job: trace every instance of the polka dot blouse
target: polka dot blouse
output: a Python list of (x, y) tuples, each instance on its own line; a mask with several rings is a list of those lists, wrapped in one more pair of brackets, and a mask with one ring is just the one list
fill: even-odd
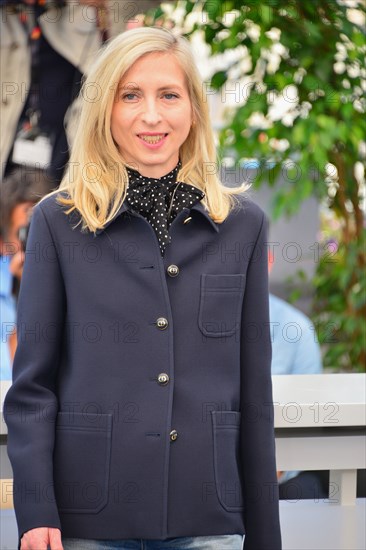
[(177, 182), (177, 175), (181, 167), (181, 161), (179, 160), (175, 168), (170, 172), (160, 178), (151, 178), (143, 176), (137, 171), (129, 167), (126, 167), (129, 179), (129, 183), (126, 198), (130, 206), (146, 218), (152, 226), (157, 236), (161, 253), (163, 257), (166, 247), (171, 241), (171, 237), (169, 233), (169, 228), (172, 222), (179, 212), (185, 207), (190, 208), (204, 197), (205, 193), (194, 186), (181, 182)]

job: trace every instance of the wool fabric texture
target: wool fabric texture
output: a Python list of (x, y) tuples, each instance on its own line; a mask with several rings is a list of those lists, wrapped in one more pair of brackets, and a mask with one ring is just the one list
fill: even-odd
[[(166, 247), (171, 241), (171, 237), (169, 233), (169, 228), (173, 220), (184, 207), (189, 208), (204, 198), (205, 193), (196, 187), (192, 185), (177, 181), (177, 175), (181, 167), (181, 161), (179, 160), (175, 168), (160, 178), (152, 178), (141, 175), (138, 171), (126, 166), (129, 181), (126, 198), (130, 206), (146, 218), (153, 228), (157, 236), (161, 253), (163, 257)], [(172, 201), (172, 205), (170, 214), (168, 218), (168, 212)]]

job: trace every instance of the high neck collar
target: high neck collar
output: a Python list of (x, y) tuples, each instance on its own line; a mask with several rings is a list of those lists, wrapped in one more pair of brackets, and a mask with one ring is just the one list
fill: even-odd
[(176, 181), (178, 173), (181, 168), (181, 163), (180, 158), (177, 164), (171, 171), (164, 175), (159, 178), (155, 178), (141, 175), (138, 171), (127, 166), (126, 167), (127, 172), (130, 180), (139, 180), (148, 183), (171, 183)]
[(179, 161), (174, 169), (160, 178), (150, 178), (140, 175), (138, 171), (127, 168), (129, 180), (126, 196), (130, 207), (135, 210), (141, 215), (147, 218), (156, 233), (162, 255), (164, 255), (166, 246), (170, 243), (171, 237), (169, 233), (169, 227), (176, 216), (185, 208), (189, 208), (200, 201), (206, 194), (202, 191), (194, 186), (181, 181), (177, 181), (177, 175), (181, 165)]

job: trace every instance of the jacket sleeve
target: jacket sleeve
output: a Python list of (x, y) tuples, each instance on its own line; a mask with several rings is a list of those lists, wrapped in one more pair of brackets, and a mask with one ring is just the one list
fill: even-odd
[(55, 385), (60, 355), (65, 313), (65, 292), (57, 252), (52, 239), (50, 229), (40, 204), (33, 208), (26, 248), (24, 264), (17, 309), (17, 323), (18, 343), (14, 359), (12, 384), (6, 395), (4, 403), (4, 417), (8, 430), (8, 454), (12, 465), (14, 480), (13, 490), (14, 504), (20, 539), (24, 532), (37, 527), (48, 527), (61, 528), (53, 487), (53, 454), (55, 423), (58, 406)]
[(268, 220), (264, 215), (256, 242), (253, 248), (248, 267), (242, 316), (241, 335), (241, 414), (240, 449), (244, 490), (244, 520), (246, 531), (244, 545), (244, 550), (281, 550), (282, 546), (279, 516), (279, 497), (276, 466), (273, 409), (271, 366), (272, 350), (270, 336), (269, 313), (267, 240)]

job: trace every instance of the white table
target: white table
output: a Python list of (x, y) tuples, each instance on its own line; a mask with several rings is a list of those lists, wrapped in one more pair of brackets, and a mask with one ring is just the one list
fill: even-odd
[(301, 500), (296, 502), (280, 501), (280, 516), (283, 550), (366, 550), (366, 529), (365, 525), (366, 509), (366, 499), (357, 498), (354, 506), (330, 506), (326, 503), (320, 501), (315, 503), (311, 500)]
[(357, 469), (366, 469), (366, 374), (319, 374), (317, 375), (276, 375), (272, 376), (273, 386), (274, 414), (276, 437), (276, 453), (277, 469), (282, 471), (291, 470), (330, 470), (329, 504), (356, 505), (356, 493)]

